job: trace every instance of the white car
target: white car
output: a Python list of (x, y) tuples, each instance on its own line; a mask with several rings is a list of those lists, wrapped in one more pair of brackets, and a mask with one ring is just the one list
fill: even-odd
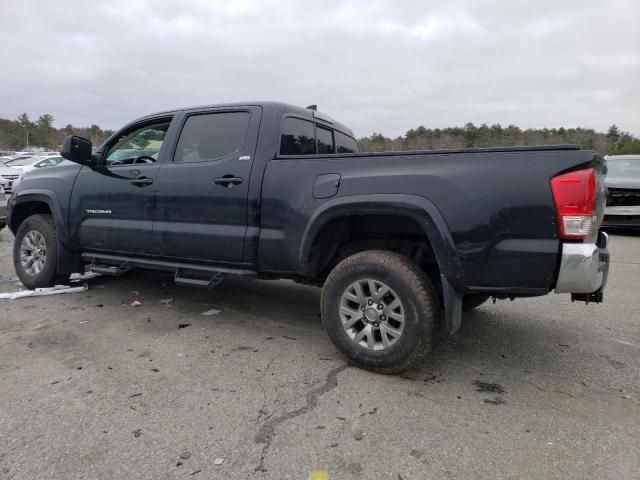
[(11, 168), (1, 161), (0, 162), (0, 187), (5, 193), (10, 194), (12, 190), (12, 185), (15, 180), (19, 178), (22, 172), (16, 168)]
[(28, 158), (23, 158), (12, 160), (6, 162), (8, 166), (19, 169), (26, 173), (27, 172), (41, 168), (55, 166), (61, 163), (64, 159), (59, 155), (51, 155), (49, 156), (35, 156)]
[(30, 165), (24, 166), (22, 168), (18, 166), (14, 168), (22, 170), (19, 176), (13, 180), (12, 185), (12, 189), (16, 188), (20, 183), (28, 172), (44, 168), (62, 166), (68, 165), (72, 165), (75, 163), (58, 156), (54, 157), (48, 157), (44, 159), (42, 158)]

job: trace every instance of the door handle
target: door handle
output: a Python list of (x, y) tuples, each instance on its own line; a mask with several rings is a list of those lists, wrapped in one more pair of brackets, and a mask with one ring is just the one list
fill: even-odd
[(141, 177), (131, 181), (132, 184), (136, 186), (141, 187), (153, 184), (153, 180), (151, 178), (145, 177)]
[(244, 181), (243, 180), (242, 178), (231, 175), (225, 175), (222, 177), (216, 178), (214, 181), (215, 184), (220, 185), (226, 187), (231, 187), (231, 186), (240, 184)]

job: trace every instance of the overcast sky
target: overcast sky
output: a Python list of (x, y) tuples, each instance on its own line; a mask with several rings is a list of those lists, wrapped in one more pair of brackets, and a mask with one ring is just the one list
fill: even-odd
[(71, 1), (0, 0), (0, 118), (14, 118), (24, 110), (34, 118), (43, 113), (54, 114), (56, 126), (97, 124), (104, 128), (116, 128), (140, 115), (174, 107), (248, 100), (280, 100), (304, 106), (316, 102), (320, 110), (350, 125), (359, 137), (379, 131), (393, 137), (421, 124), (432, 128), (468, 123), (513, 123), (523, 127), (584, 126), (603, 130), (613, 123), (640, 136), (640, 0), (415, 0), (312, 1), (302, 0), (147, 0)]

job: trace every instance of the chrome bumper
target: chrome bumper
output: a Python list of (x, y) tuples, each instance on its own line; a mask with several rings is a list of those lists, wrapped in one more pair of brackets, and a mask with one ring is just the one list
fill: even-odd
[(606, 208), (605, 213), (606, 216), (613, 216), (640, 215), (640, 205), (633, 205), (629, 206), (610, 206)]
[(592, 243), (587, 244), (571, 243), (563, 244), (559, 274), (555, 289), (556, 293), (588, 294), (599, 293), (591, 300), (600, 301), (595, 297), (602, 297), (601, 293), (606, 284), (609, 267), (608, 237), (606, 233), (600, 231), (596, 245)]

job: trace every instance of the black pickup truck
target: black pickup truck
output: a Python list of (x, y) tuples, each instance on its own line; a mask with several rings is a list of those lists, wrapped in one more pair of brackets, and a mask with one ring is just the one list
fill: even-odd
[(335, 345), (355, 364), (379, 372), (397, 372), (426, 357), (439, 330), (448, 335), (459, 329), (463, 309), (474, 308), (491, 297), (506, 298), (545, 295), (554, 290), (588, 302), (601, 302), (609, 265), (606, 234), (599, 232), (606, 201), (605, 164), (601, 155), (570, 146), (361, 153), (350, 129), (313, 109), (272, 102), (249, 102), (169, 111), (143, 117), (124, 127), (93, 152), (90, 141), (76, 136), (66, 138), (61, 155), (77, 164), (28, 174), (9, 201), (8, 225), (15, 235), (14, 264), (21, 281), (29, 288), (48, 287), (85, 268), (117, 276), (134, 267), (173, 271), (176, 283), (213, 288), (226, 277), (275, 279), (288, 278), (322, 286), (321, 309), (324, 326)]

